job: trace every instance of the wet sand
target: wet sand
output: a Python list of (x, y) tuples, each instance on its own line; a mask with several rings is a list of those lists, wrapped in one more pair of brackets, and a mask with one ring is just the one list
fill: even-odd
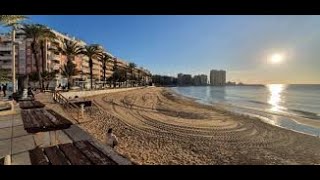
[(120, 142), (116, 149), (120, 153), (138, 164), (320, 164), (320, 138), (298, 133), (270, 125), (263, 122), (258, 119), (237, 115), (215, 108), (194, 102), (192, 99), (184, 98), (173, 94), (170, 90), (163, 88), (145, 88), (143, 89), (126, 91), (101, 95), (90, 97), (94, 102), (95, 106), (90, 109), (88, 113), (92, 121), (82, 124), (83, 127), (97, 139), (103, 141), (107, 129), (112, 127)]

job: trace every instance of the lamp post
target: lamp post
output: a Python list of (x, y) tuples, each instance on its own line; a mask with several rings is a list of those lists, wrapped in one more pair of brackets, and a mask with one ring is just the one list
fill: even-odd
[(12, 28), (12, 81), (13, 93), (17, 92), (16, 91), (15, 84), (15, 77), (16, 79), (15, 73), (16, 75), (15, 70), (15, 53), (16, 55), (15, 50), (15, 33), (16, 35), (15, 28), (15, 24)]

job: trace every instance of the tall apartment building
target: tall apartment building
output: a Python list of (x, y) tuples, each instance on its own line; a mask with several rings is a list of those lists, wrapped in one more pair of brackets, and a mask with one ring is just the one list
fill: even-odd
[[(61, 75), (61, 68), (67, 61), (67, 57), (59, 53), (57, 54), (51, 51), (50, 52), (50, 48), (63, 45), (60, 43), (64, 40), (75, 42), (82, 46), (88, 45), (83, 41), (75, 38), (52, 29), (49, 29), (56, 35), (57, 39), (53, 41), (46, 41), (44, 42), (42, 51), (38, 55), (39, 60), (40, 72), (46, 71), (50, 72), (55, 71), (59, 72), (56, 77), (55, 85), (59, 84), (63, 85), (67, 83), (67, 79)], [(31, 46), (32, 39), (26, 39), (22, 30), (16, 30), (16, 41), (19, 42), (16, 46), (16, 74), (25, 75), (29, 74), (33, 72), (37, 72), (36, 63), (32, 53)], [(8, 32), (4, 34), (0, 34), (0, 69), (5, 69), (9, 70), (8, 75), (10, 77), (12, 77), (11, 73), (12, 65), (12, 47), (11, 36)], [(76, 64), (76, 68), (80, 73), (72, 78), (75, 80), (80, 80), (90, 81), (90, 75), (89, 60), (87, 56), (81, 55), (76, 55), (73, 62)], [(107, 63), (106, 78), (110, 77), (113, 72), (114, 60), (116, 59), (118, 67), (123, 68), (127, 68), (129, 63), (121, 59), (114, 57), (111, 53), (106, 52), (114, 59), (112, 61)], [(94, 80), (103, 80), (103, 71), (102, 62), (97, 59), (93, 59), (93, 76)], [(141, 70), (146, 74), (150, 74), (149, 80), (151, 78), (151, 73), (146, 70)]]
[(221, 86), (225, 85), (226, 81), (226, 71), (222, 70), (211, 70), (210, 73), (210, 85), (214, 85)]
[(193, 84), (192, 80), (192, 76), (189, 74), (185, 74), (179, 73), (178, 76), (178, 85), (181, 86), (188, 86)]
[(207, 75), (203, 74), (199, 75), (195, 75), (193, 78), (193, 84), (196, 86), (203, 86), (207, 85)]
[[(9, 70), (7, 77), (12, 77), (11, 68), (12, 70), (12, 46), (11, 35), (9, 34), (0, 34), (0, 40), (1, 38), (0, 45), (0, 69), (7, 70)], [(16, 60), (15, 64), (16, 70), (17, 72), (22, 71), (24, 71), (25, 65), (25, 61), (26, 57), (25, 55), (26, 50), (25, 46), (24, 37), (18, 32), (17, 31), (16, 37), (16, 41), (22, 41), (22, 43), (18, 45), (15, 46), (16, 50), (15, 49), (16, 55)], [(21, 63), (19, 60), (17, 59), (21, 59)]]

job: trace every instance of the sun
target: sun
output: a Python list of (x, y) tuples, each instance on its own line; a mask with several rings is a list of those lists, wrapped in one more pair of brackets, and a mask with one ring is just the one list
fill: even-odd
[(278, 54), (274, 54), (272, 55), (270, 60), (272, 64), (277, 64), (281, 63), (284, 59), (284, 56), (280, 54), (276, 53)]

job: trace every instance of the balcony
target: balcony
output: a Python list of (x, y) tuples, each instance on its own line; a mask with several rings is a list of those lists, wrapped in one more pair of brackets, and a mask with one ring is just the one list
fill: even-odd
[(12, 51), (12, 49), (11, 45), (6, 46), (2, 45), (0, 47), (0, 51)]
[(12, 65), (10, 64), (3, 64), (5, 65), (1, 65), (0, 67), (3, 69), (12, 69)]
[(10, 54), (9, 56), (7, 55), (3, 56), (0, 56), (0, 60), (4, 60), (2, 61), (8, 60), (12, 60), (12, 56)]

